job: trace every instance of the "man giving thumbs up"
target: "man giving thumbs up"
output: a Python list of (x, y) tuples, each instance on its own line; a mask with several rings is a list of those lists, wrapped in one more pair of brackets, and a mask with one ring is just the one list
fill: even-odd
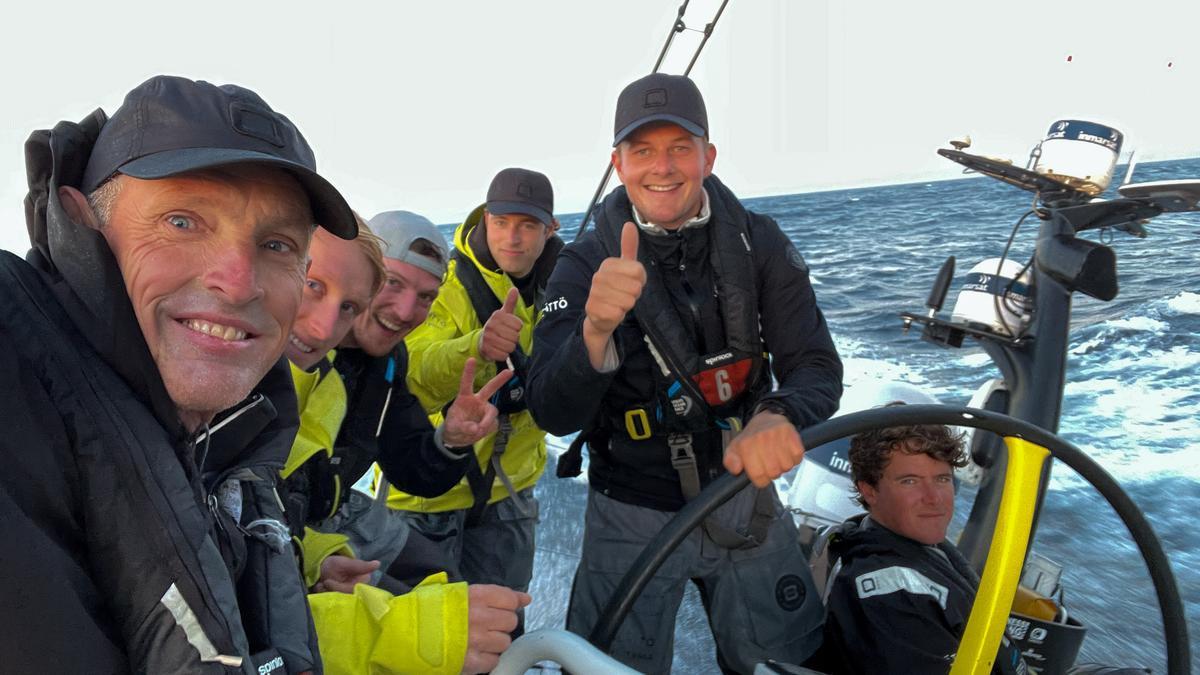
[[(473, 386), (478, 390), (502, 369), (511, 368), (514, 376), (490, 398), (499, 411), (498, 430), (473, 446), (477, 461), (470, 464), (466, 478), (440, 497), (426, 499), (394, 490), (387, 502), (411, 524), (413, 535), (430, 540), (422, 547), (424, 560), (404, 559), (405, 566), (417, 580), (430, 571), (445, 570), (474, 584), (492, 584), (527, 591), (533, 570), (534, 532), (539, 507), (532, 491), (546, 464), (545, 433), (535, 425), (525, 405), (527, 355), (531, 352), (532, 330), (540, 316), (541, 295), (562, 242), (555, 234), (559, 225), (553, 214), (553, 191), (546, 175), (526, 169), (511, 168), (500, 171), (491, 182), (486, 202), (473, 210), (455, 234), (455, 247), (445, 281), (424, 323), (405, 339), (410, 355), (408, 386), (436, 421), (460, 391), (459, 375), (470, 358), (477, 360)], [(519, 635), (523, 628), (518, 624), (512, 635)]]
[[(657, 73), (630, 84), (618, 97), (612, 163), (622, 183), (598, 205), (595, 227), (565, 249), (549, 282), (529, 374), (530, 408), (540, 426), (559, 436), (583, 429), (589, 448), (589, 496), (581, 560), (573, 584), (566, 628), (587, 636), (625, 570), (672, 515), (724, 472), (745, 473), (755, 483), (718, 510), (676, 550), (636, 603), (612, 645), (611, 654), (641, 672), (658, 673), (670, 670), (675, 614), (688, 579), (699, 587), (718, 648), (718, 664), (723, 671), (748, 672), (768, 657), (801, 664), (820, 642), (822, 610), (789, 515), (782, 509), (771, 481), (800, 461), (804, 452), (797, 430), (831, 416), (841, 393), (841, 365), (813, 293), (804, 260), (773, 219), (746, 210), (735, 195), (711, 173), (718, 151), (709, 141), (706, 109), (698, 87), (688, 78)], [(578, 460), (569, 452), (558, 459), (560, 471)]]

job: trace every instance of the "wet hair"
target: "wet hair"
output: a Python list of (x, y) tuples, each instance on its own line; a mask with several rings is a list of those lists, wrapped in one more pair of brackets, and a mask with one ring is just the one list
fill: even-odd
[(120, 175), (115, 175), (93, 190), (86, 198), (101, 227), (106, 226), (110, 220), (113, 208), (120, 193), (123, 182)]
[[(857, 490), (857, 484), (861, 482), (873, 486), (877, 486), (893, 453), (900, 452), (911, 455), (923, 454), (957, 468), (967, 465), (967, 461), (962, 434), (953, 432), (945, 425), (911, 425), (876, 429), (858, 434), (851, 438), (849, 453), (852, 480), (855, 486), (855, 499), (866, 508), (866, 503)], [(884, 407), (905, 404), (902, 402), (893, 402)]]
[(383, 257), (384, 241), (371, 231), (367, 222), (357, 212), (353, 212), (358, 226), (358, 234), (355, 240), (368, 260), (372, 269), (373, 277), (371, 296), (374, 297), (382, 288), (386, 280), (386, 269)]

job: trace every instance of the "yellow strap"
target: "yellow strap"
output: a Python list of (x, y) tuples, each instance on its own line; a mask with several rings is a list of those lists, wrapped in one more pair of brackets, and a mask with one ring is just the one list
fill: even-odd
[(1050, 452), (1045, 448), (1014, 437), (1004, 437), (1008, 452), (1004, 489), (982, 579), (950, 675), (985, 675), (991, 672), (1007, 622), (1022, 569), (1032, 526), (1042, 468)]

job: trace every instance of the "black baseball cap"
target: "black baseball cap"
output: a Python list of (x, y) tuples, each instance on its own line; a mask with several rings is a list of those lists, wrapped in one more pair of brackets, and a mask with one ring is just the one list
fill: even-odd
[(694, 135), (707, 138), (708, 123), (705, 103), (696, 84), (686, 76), (655, 73), (639, 79), (626, 86), (619, 95), (616, 109), (613, 147), (617, 145), (639, 127), (650, 122), (661, 121), (675, 123)]
[(549, 179), (543, 174), (532, 170), (517, 168), (507, 168), (502, 170), (493, 178), (487, 193), (486, 210), (493, 215), (502, 215), (516, 213), (532, 216), (548, 227), (553, 223), (553, 191)]
[(329, 182), (317, 174), (314, 153), (294, 124), (285, 116), (276, 112), (255, 92), (235, 85), (217, 85), (173, 76), (154, 76), (128, 93), (122, 105), (101, 129), (85, 170), (80, 190), (88, 194), (117, 173), (144, 179), (160, 179), (195, 170), (249, 163), (280, 167), (295, 176), (307, 194), (316, 222), (342, 239), (354, 239), (359, 228), (347, 202)]

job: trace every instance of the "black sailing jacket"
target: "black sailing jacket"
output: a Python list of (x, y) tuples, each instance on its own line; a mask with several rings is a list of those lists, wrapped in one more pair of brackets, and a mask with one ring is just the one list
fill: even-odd
[[(844, 675), (895, 673), (940, 675), (948, 672), (970, 614), (979, 579), (961, 554), (949, 542), (927, 547), (860, 516), (845, 522), (829, 542), (830, 562), (840, 560), (842, 566), (833, 581), (827, 602), (827, 615), (820, 667), (824, 671)], [(993, 675), (1022, 675), (1028, 671), (1018, 648), (1005, 637), (992, 670)]]
[(51, 132), (35, 132), (26, 147), (30, 186), (26, 207), (33, 249), (27, 263), (9, 254), (0, 255), (0, 385), (4, 431), (0, 436), (0, 537), (6, 543), (0, 557), (0, 651), (6, 673), (269, 673), (322, 671), (312, 623), (274, 485), (299, 423), (287, 364), (280, 360), (248, 400), (215, 420), (207, 438), (187, 434), (181, 426), (141, 334), (116, 264), (101, 235), (69, 221), (57, 199), (57, 186), (78, 184), (91, 146), (105, 118), (101, 110), (80, 124), (61, 123)]
[[(639, 258), (653, 259), (661, 274), (648, 272), (648, 284), (663, 279), (675, 313), (682, 319), (695, 344), (720, 341), (722, 298), (712, 298), (707, 289), (717, 288), (709, 258), (709, 228), (733, 227), (736, 221), (744, 222), (749, 235), (762, 339), (778, 388), (744, 404), (747, 419), (755, 404), (769, 399), (800, 429), (823, 420), (835, 413), (842, 389), (842, 366), (811, 287), (807, 265), (773, 219), (745, 210), (734, 194), (713, 176), (703, 182), (710, 199), (711, 219), (704, 227), (690, 227), (662, 236), (642, 234)], [(656, 366), (632, 311), (613, 335), (621, 363), (614, 373), (601, 374), (591, 368), (580, 332), (592, 276), (607, 256), (599, 233), (618, 233), (625, 222), (634, 219), (624, 186), (616, 188), (598, 208), (595, 228), (564, 248), (548, 281), (542, 319), (535, 331), (529, 375), (528, 405), (539, 427), (559, 436), (588, 427), (595, 420), (619, 420), (626, 409), (656, 400)], [(678, 510), (684, 503), (677, 472), (672, 468), (664, 434), (637, 441), (617, 429), (606, 439), (589, 442), (589, 485), (609, 496), (624, 502), (666, 510)], [(719, 431), (714, 425), (708, 434), (694, 434), (703, 485), (723, 473)], [(694, 311), (680, 290), (683, 280), (710, 297)]]

